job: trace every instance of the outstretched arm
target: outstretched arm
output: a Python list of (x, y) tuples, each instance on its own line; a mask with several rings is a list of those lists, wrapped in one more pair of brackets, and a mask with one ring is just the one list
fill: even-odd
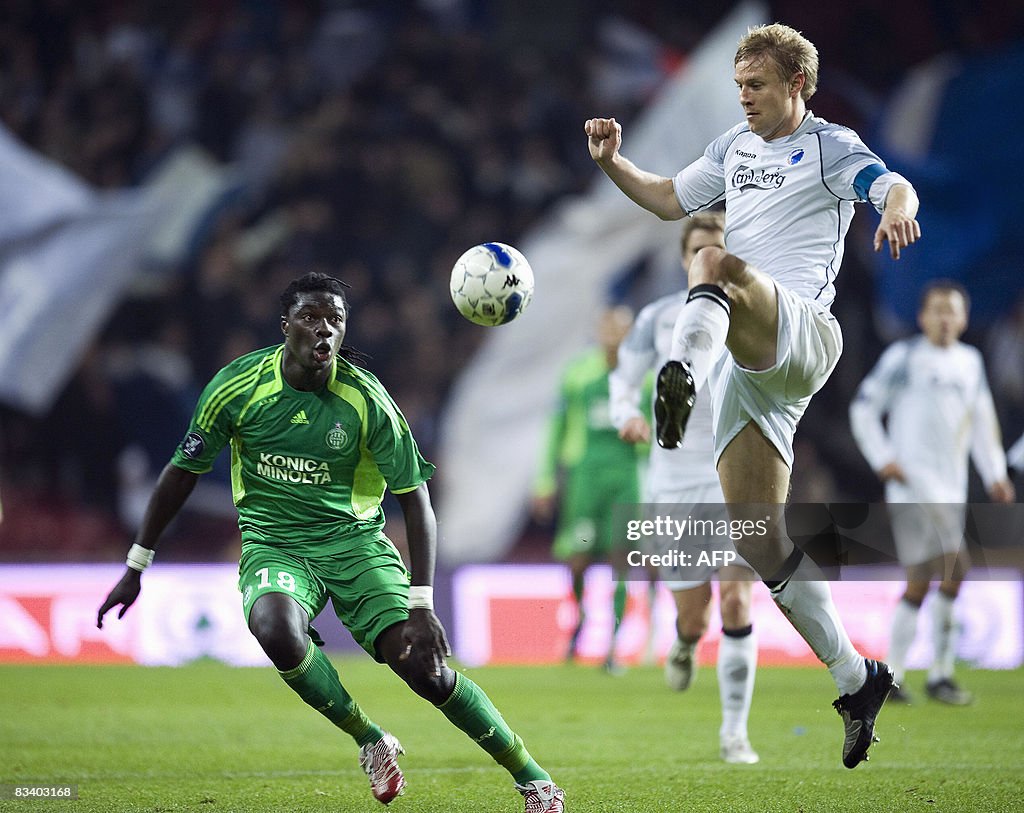
[(685, 214), (676, 197), (672, 179), (663, 177), (639, 168), (620, 153), (621, 141), (621, 127), (614, 118), (605, 119), (597, 118), (586, 121), (585, 126), (591, 156), (599, 166), (627, 197), (663, 220), (680, 220)]
[(409, 618), (402, 633), (407, 648), (401, 658), (421, 658), (428, 674), (440, 675), (445, 665), (445, 659), (451, 652), (444, 629), (433, 610), (432, 597), (432, 588), (436, 554), (436, 520), (425, 482), (413, 491), (395, 495), (403, 511), (409, 548), (411, 577)]
[[(135, 545), (154, 551), (162, 533), (181, 508), (197, 482), (199, 476), (168, 463), (162, 471), (146, 509), (142, 524), (136, 537)], [(121, 618), (138, 597), (141, 587), (141, 571), (129, 566), (120, 580), (110, 592), (99, 609), (97, 616), (97, 627), (102, 628), (104, 615), (115, 606), (122, 605), (117, 617)]]
[(916, 219), (920, 200), (911, 186), (901, 183), (893, 186), (887, 195), (880, 223), (874, 237), (874, 251), (880, 251), (886, 239), (889, 243), (891, 257), (895, 260), (900, 259), (900, 249), (917, 241), (921, 236), (920, 226)]

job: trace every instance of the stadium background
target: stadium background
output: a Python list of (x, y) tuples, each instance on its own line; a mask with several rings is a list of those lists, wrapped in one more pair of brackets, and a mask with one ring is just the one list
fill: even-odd
[[(493, 238), (516, 244), (557, 225), (566, 205), (601, 188), (582, 136), (582, 122), (593, 114), (614, 114), (630, 132), (728, 15), (745, 13), (792, 23), (819, 45), (823, 66), (814, 112), (853, 127), (922, 189), (925, 241), (897, 267), (869, 253), (873, 214), (862, 208), (850, 234), (836, 309), (848, 343), (841, 365), (800, 426), (794, 501), (877, 500), (881, 491), (853, 444), (845, 416), (851, 393), (887, 341), (911, 331), (918, 290), (929, 276), (954, 276), (967, 283), (976, 304), (967, 340), (983, 348), (1007, 443), (1024, 431), (1024, 277), (1020, 273), (1022, 171), (1007, 136), (1021, 130), (1023, 113), (1009, 101), (1024, 67), (1024, 11), (1012, 4), (904, 1), (895, 20), (887, 2), (857, 2), (831, 7), (779, 2), (763, 7), (729, 4), (533, 2), (135, 2), (12, 1), (0, 26), (0, 206), (7, 216), (0, 235), (0, 561), (11, 563), (104, 563), (119, 563), (156, 474), (182, 433), (198, 390), (218, 367), (241, 352), (278, 341), (276, 295), (292, 277), (312, 268), (329, 270), (352, 285), (349, 342), (372, 357), (370, 364), (403, 407), (427, 457), (437, 462), (444, 586), (457, 565), (471, 560), (531, 563), (545, 561), (550, 530), (525, 519), (526, 483), (485, 486), (509, 511), (493, 539), (456, 533), (461, 519), (444, 511), (462, 486), (446, 456), (456, 431), (450, 416), (472, 382), (459, 377), (500, 335), (461, 321), (447, 298), (450, 263), (468, 246)], [(583, 345), (602, 301), (640, 304), (674, 284), (663, 254), (635, 257), (597, 285), (579, 281), (580, 297), (559, 313), (565, 341), (531, 363), (534, 411), (524, 425), (539, 425), (554, 396), (556, 361)], [(225, 465), (205, 480), (160, 548), (161, 563), (233, 562), (238, 552)], [(460, 437), (483, 484), (505, 469), (527, 471), (541, 444), (506, 444), (499, 411), (492, 427)], [(69, 607), (94, 607), (102, 597), (90, 586)], [(491, 366), (510, 385), (523, 370)], [(539, 267), (536, 309), (544, 299), (545, 271)], [(501, 329), (505, 343), (529, 322)]]

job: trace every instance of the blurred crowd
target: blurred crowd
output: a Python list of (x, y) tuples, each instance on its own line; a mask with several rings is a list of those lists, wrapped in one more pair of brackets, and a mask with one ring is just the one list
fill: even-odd
[[(179, 440), (199, 390), (218, 368), (241, 353), (280, 341), (277, 296), (292, 278), (311, 269), (327, 270), (350, 284), (349, 344), (359, 349), (404, 409), (428, 458), (436, 446), (437, 421), (450, 385), (485, 333), (458, 317), (447, 298), (451, 263), (468, 246), (496, 238), (513, 244), (559, 200), (584, 190), (595, 176), (582, 134), (582, 121), (605, 110), (626, 122), (729, 8), (641, 0), (631, 3), (438, 0), (358, 2), (319, 0), (222, 0), (174, 3), (103, 0), (11, 0), (0, 24), (0, 119), (16, 137), (100, 189), (136, 186), (175, 148), (192, 143), (243, 179), (240, 191), (220, 201), (201, 227), (182, 267), (141, 282), (115, 312), (49, 415), (31, 417), (0, 406), (0, 461), (8, 540), (23, 538), (9, 520), (28, 514), (68, 515), (89, 528), (70, 532), (84, 556), (123, 548), (124, 534), (139, 517), (139, 497)], [(920, 18), (907, 38), (885, 23), (886, 4), (872, 2), (816, 11), (788, 1), (772, 5), (772, 16), (795, 24), (819, 44), (824, 68), (814, 112), (856, 127), (865, 124), (908, 66), (947, 49), (967, 50), (1020, 33), (1019, 13), (957, 9), (943, 15), (921, 0)], [(872, 318), (869, 238), (855, 230), (841, 279), (838, 315), (846, 330), (849, 358), (805, 419), (800, 454), (809, 473), (795, 485), (814, 495), (861, 497), (871, 488), (849, 484), (864, 473), (854, 447), (835, 442), (848, 398), (884, 340)], [(1010, 425), (1024, 423), (1024, 302), (1004, 323), (967, 337), (989, 350), (993, 388)], [(45, 549), (70, 536), (55, 518), (38, 543)], [(30, 535), (41, 535), (38, 515)]]

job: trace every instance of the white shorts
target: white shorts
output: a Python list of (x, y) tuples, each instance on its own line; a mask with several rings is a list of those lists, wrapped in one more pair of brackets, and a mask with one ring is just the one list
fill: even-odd
[(889, 503), (888, 508), (891, 519), (897, 558), (902, 566), (909, 567), (920, 565), (944, 555), (957, 555), (965, 545), (964, 532), (966, 513), (966, 505), (950, 503)]
[(654, 503), (685, 505), (708, 504), (724, 504), (725, 500), (720, 483), (717, 479), (684, 488), (668, 488), (660, 487), (655, 483), (648, 483), (647, 502)]
[[(698, 519), (727, 520), (729, 515), (725, 505), (725, 499), (719, 482), (715, 481), (682, 489), (660, 489), (655, 485), (650, 486), (648, 510), (652, 513), (671, 516), (679, 520)], [(681, 591), (698, 587), (709, 582), (718, 568), (710, 566), (699, 567), (694, 565), (683, 568), (664, 564), (660, 569), (659, 576), (670, 591)], [(653, 537), (649, 552), (663, 555), (674, 549), (684, 549), (691, 551), (702, 543), (692, 538), (678, 541), (662, 537)], [(730, 540), (719, 537), (709, 537), (706, 546), (709, 550), (729, 550), (735, 554), (735, 547)], [(738, 555), (731, 565), (750, 568), (748, 564)]]
[(711, 372), (712, 400), (715, 425), (715, 457), (716, 465), (725, 448), (747, 423), (754, 421), (791, 469), (793, 461), (793, 441), (797, 425), (813, 395), (825, 384), (840, 358), (843, 347), (842, 333), (837, 320), (827, 309), (813, 301), (804, 299), (775, 284), (778, 306), (777, 358), (775, 365), (765, 370), (754, 371), (739, 366), (729, 353), (723, 354)]

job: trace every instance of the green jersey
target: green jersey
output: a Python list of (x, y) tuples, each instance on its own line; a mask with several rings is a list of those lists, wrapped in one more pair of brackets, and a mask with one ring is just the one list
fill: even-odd
[(556, 489), (557, 473), (560, 467), (567, 472), (569, 482), (597, 477), (617, 478), (625, 484), (636, 483), (642, 451), (621, 439), (611, 421), (608, 377), (610, 372), (603, 349), (595, 348), (585, 352), (570, 362), (562, 378), (559, 403), (551, 419), (546, 450), (535, 490), (540, 495), (552, 494)]
[(283, 345), (244, 354), (217, 373), (200, 396), (188, 432), (170, 461), (177, 467), (199, 474), (209, 471), (222, 447), (231, 443), (231, 483), (243, 542), (256, 542), (281, 548), (300, 556), (329, 556), (382, 531), (385, 519), (381, 505), (386, 487), (394, 493), (411, 492), (431, 477), (435, 467), (423, 459), (401, 411), (374, 375), (342, 359), (336, 359), (326, 386), (316, 392), (296, 391), (282, 378)]

